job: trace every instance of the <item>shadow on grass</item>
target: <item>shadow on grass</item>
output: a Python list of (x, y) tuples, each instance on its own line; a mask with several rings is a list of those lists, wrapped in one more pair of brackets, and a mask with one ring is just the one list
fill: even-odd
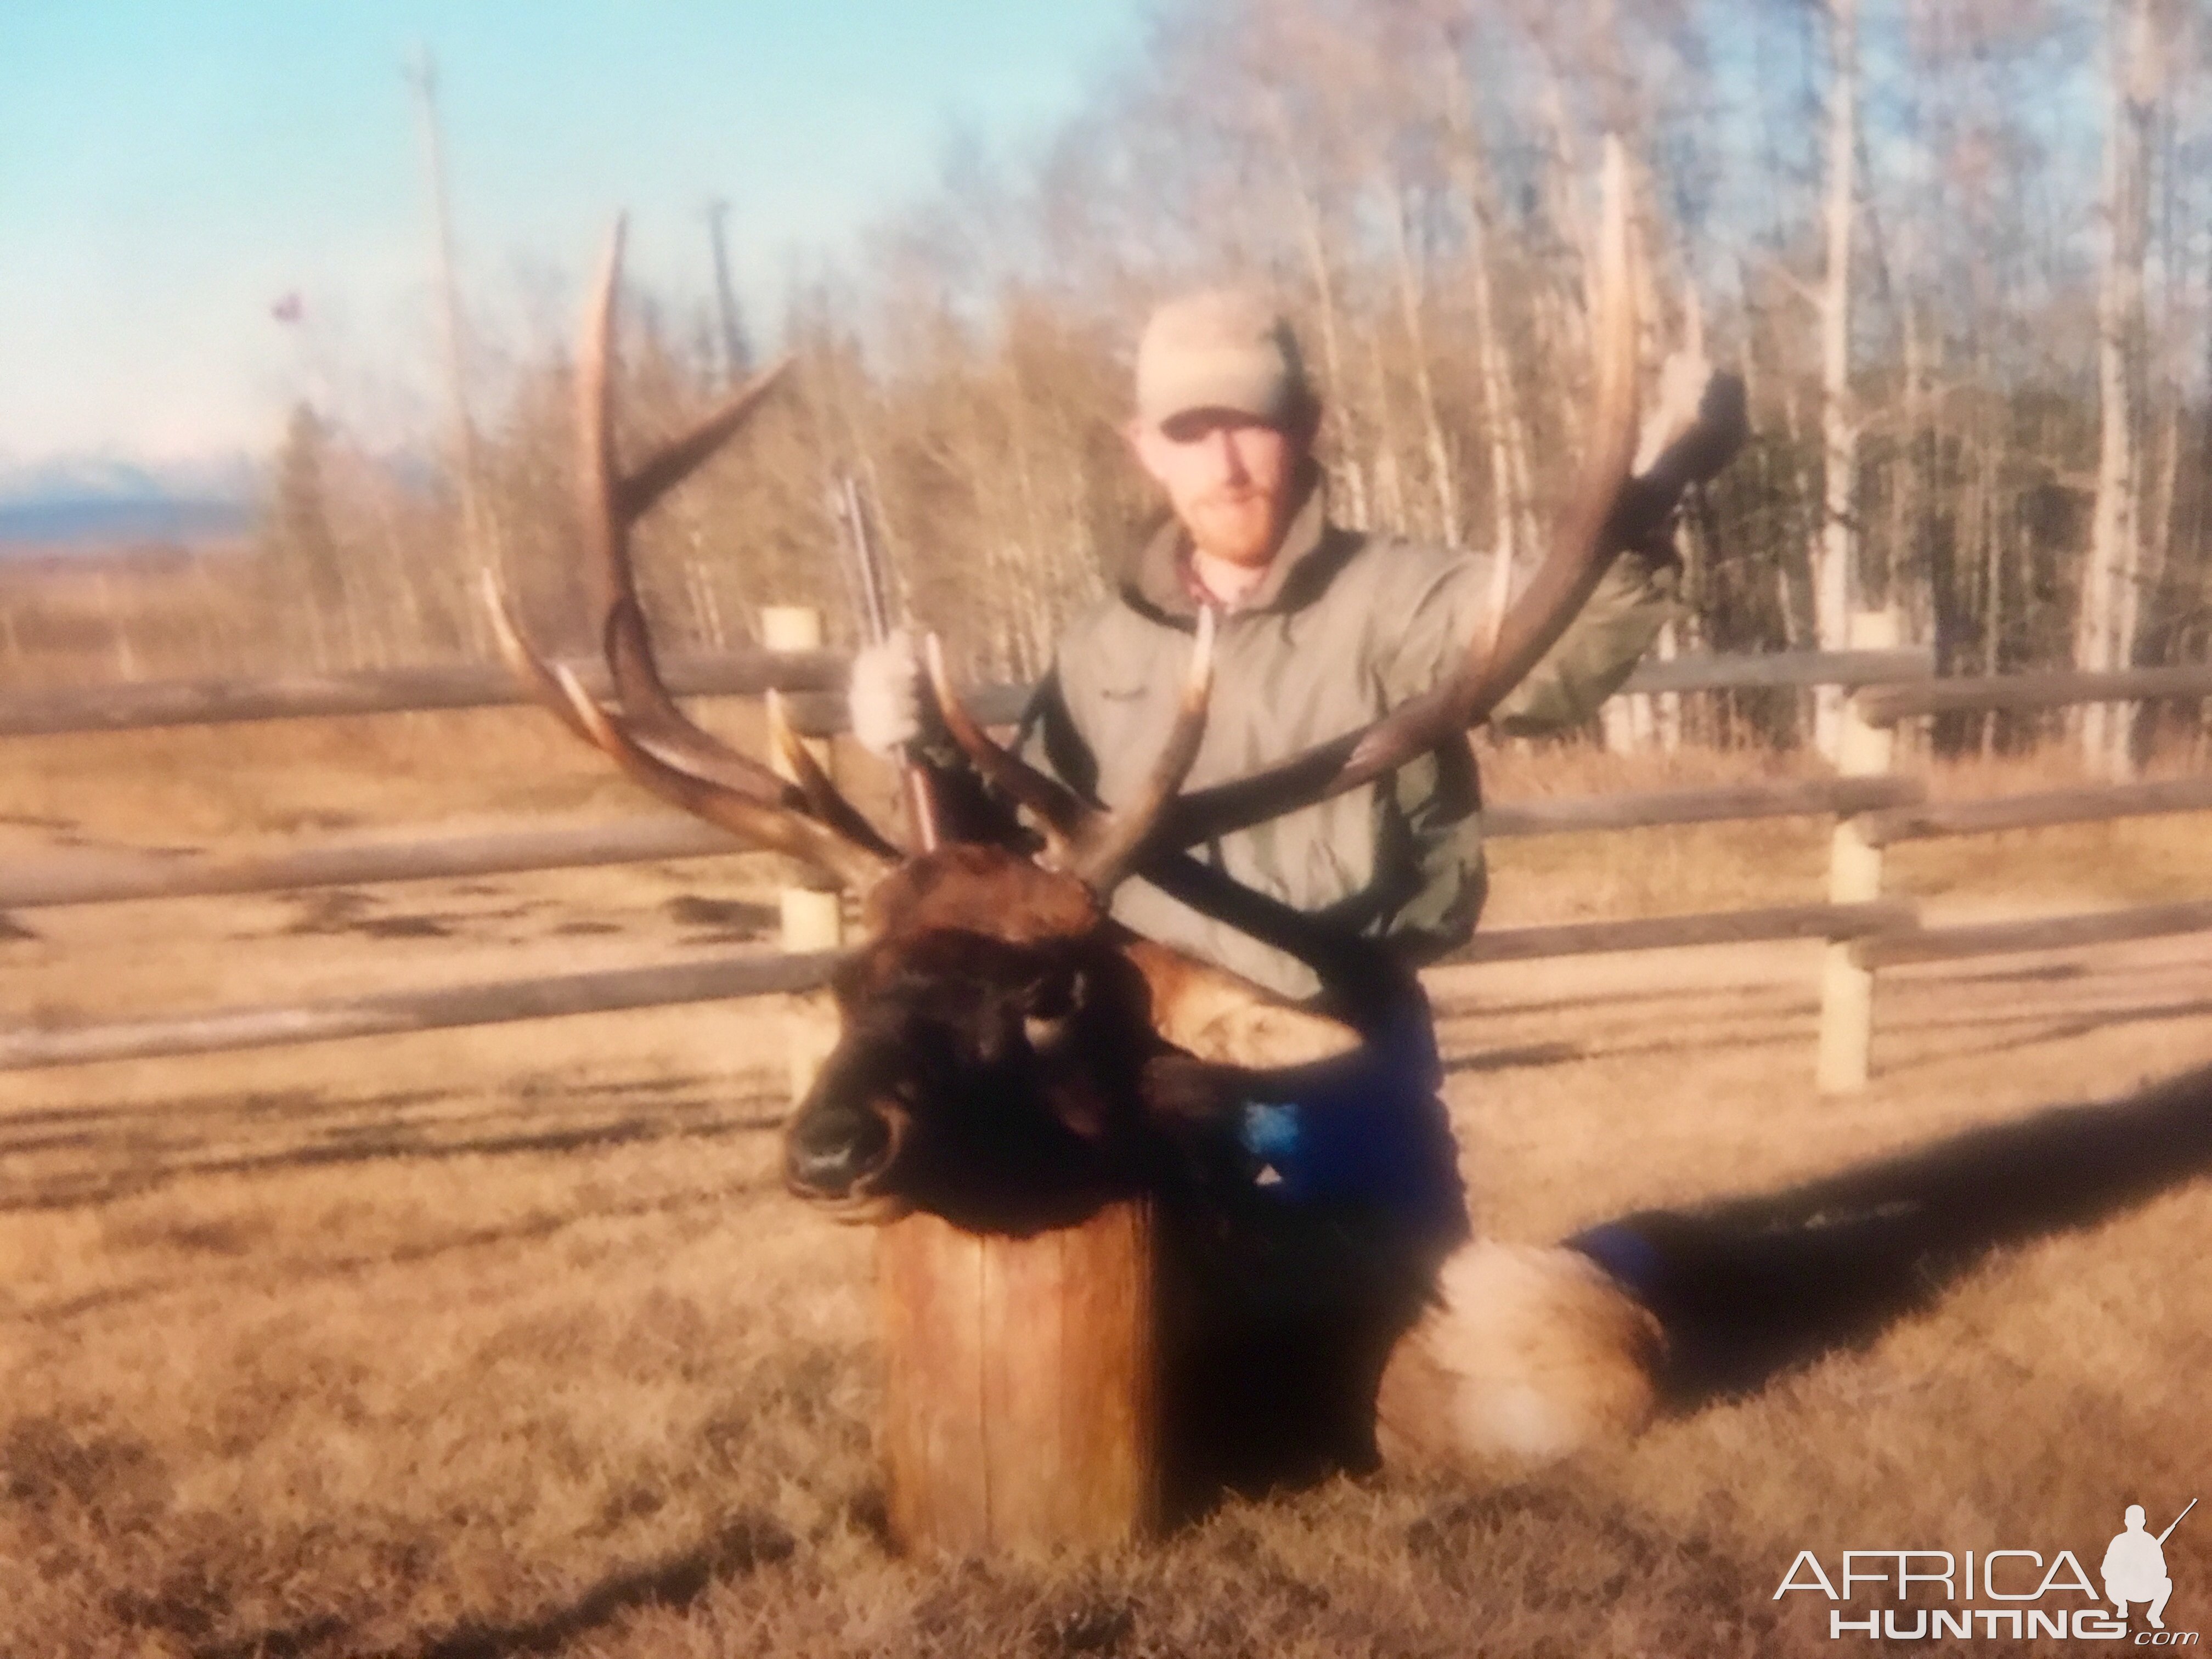
[[(288, 1286), (433, 1261), (453, 1254), (543, 1240), (584, 1223), (631, 1219), (715, 1206), (775, 1190), (775, 1182), (751, 1179), (647, 1200), (536, 1216), (508, 1225), (471, 1229), (384, 1250), (284, 1262), (276, 1273), (257, 1261), (229, 1277), (240, 1285), (283, 1284)], [(161, 1277), (107, 1288), (32, 1309), (13, 1317), (29, 1326), (58, 1325), (84, 1316), (208, 1288), (211, 1277), (204, 1267), (187, 1274)]]
[[(100, 1102), (11, 1111), (0, 1119), (0, 1133), (11, 1133), (22, 1126), (85, 1121), (126, 1124), (137, 1119), (161, 1122), (208, 1115), (227, 1117), (300, 1117), (319, 1113), (405, 1107), (448, 1097), (449, 1091), (413, 1090), (342, 1096), (310, 1089), (173, 1096), (128, 1102)], [(35, 1142), (0, 1138), (0, 1152), (18, 1151)]]
[(1633, 1286), (1662, 1322), (1669, 1337), (1668, 1390), (1680, 1407), (1757, 1389), (1779, 1373), (1870, 1340), (1890, 1323), (1930, 1304), (1945, 1288), (1996, 1249), (2097, 1222), (2212, 1170), (2212, 1067), (2160, 1084), (2114, 1103), (2049, 1109), (2022, 1121), (1987, 1127), (1790, 1188), (1684, 1210), (1642, 1212), (1588, 1231), (1574, 1240)]
[(1447, 1076), (1562, 1064), (1589, 1058), (1591, 1053), (1583, 1043), (1569, 1041), (1541, 1041), (1506, 1048), (1482, 1050), (1455, 1055), (1443, 1062), (1443, 1069)]
[(396, 1133), (380, 1126), (367, 1126), (337, 1143), (289, 1147), (277, 1152), (225, 1158), (180, 1158), (172, 1163), (112, 1175), (71, 1176), (11, 1191), (0, 1188), (0, 1214), (107, 1203), (155, 1191), (183, 1180), (213, 1175), (251, 1174), (389, 1160), (422, 1160), (540, 1155), (660, 1141), (713, 1139), (778, 1131), (785, 1116), (778, 1112), (700, 1120), (638, 1115), (536, 1132), (439, 1139)]
[(1675, 1003), (1719, 1002), (1732, 1010), (1754, 1005), (1761, 1014), (1798, 1014), (1817, 1012), (1817, 1000), (1801, 988), (1769, 980), (1691, 983), (1652, 988), (1616, 988), (1525, 1000), (1471, 994), (1432, 995), (1432, 1011), (1439, 1025), (1453, 1020), (1480, 1020), (1595, 1010), (1611, 1013), (1631, 1008), (1656, 1008)]
[(611, 1576), (568, 1605), (550, 1609), (526, 1621), (507, 1626), (465, 1625), (407, 1651), (405, 1659), (508, 1659), (509, 1656), (556, 1652), (584, 1634), (635, 1609), (683, 1606), (695, 1601), (712, 1583), (788, 1559), (796, 1546), (791, 1535), (775, 1522), (764, 1516), (742, 1516), (697, 1549), (662, 1562)]
[[(1916, 1018), (1909, 1013), (1896, 1015), (1887, 1040), (1901, 1041), (1933, 1033), (1993, 1031), (1987, 1042), (1948, 1042), (1941, 1048), (1901, 1059), (1886, 1059), (1876, 1067), (1879, 1076), (1892, 1078), (1934, 1065), (1979, 1055), (1999, 1055), (2130, 1026), (2197, 1018), (2212, 1012), (2212, 999), (2197, 999), (2087, 1011), (2042, 1008), (1991, 1010), (1956, 1016)], [(1458, 1053), (1443, 1062), (1447, 1075), (1602, 1060), (1808, 1045), (1818, 1007), (1808, 1002), (1801, 1008), (1747, 1011), (1723, 1030), (1702, 1025), (1668, 1038), (1610, 1042), (1601, 1040), (1535, 1042), (1514, 1047)], [(1771, 1029), (1751, 1029), (1757, 1020), (1790, 1022)]]
[(1540, 1068), (1582, 1062), (1809, 1046), (1812, 1029), (1791, 1027), (1770, 1030), (1689, 1031), (1671, 1038), (1613, 1043), (1600, 1042), (1540, 1042), (1494, 1050), (1465, 1053), (1445, 1060), (1442, 1068), (1447, 1076), (1520, 1068)]
[(1992, 1013), (1980, 1018), (1917, 1021), (1900, 1030), (1919, 1031), (2033, 1024), (2038, 1029), (1996, 1037), (1987, 1042), (1945, 1048), (1942, 1058), (1969, 1057), (1977, 1054), (2002, 1054), (2048, 1042), (2063, 1042), (2121, 1027), (2198, 1018), (2212, 1012), (2212, 999), (2199, 998), (2172, 1002), (2138, 1005), (2071, 1013), (2049, 1010), (2015, 1013)]
[[(497, 1625), (471, 1620), (386, 1655), (386, 1659), (512, 1659), (515, 1656), (551, 1653), (635, 1610), (687, 1606), (714, 1583), (789, 1558), (796, 1546), (790, 1534), (769, 1517), (744, 1514), (696, 1548), (664, 1560), (617, 1572), (592, 1586), (571, 1601), (541, 1610), (518, 1622)], [(192, 1649), (193, 1659), (269, 1659), (308, 1653), (343, 1633), (341, 1622), (320, 1618), (295, 1628), (260, 1632), (245, 1638)]]

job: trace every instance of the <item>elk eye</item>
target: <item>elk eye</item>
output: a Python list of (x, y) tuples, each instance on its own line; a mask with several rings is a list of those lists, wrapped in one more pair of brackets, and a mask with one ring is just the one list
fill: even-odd
[(1032, 1051), (1047, 1052), (1064, 1042), (1073, 1030), (1076, 1014), (1082, 1003), (1085, 987), (1080, 970), (1069, 970), (1043, 977), (1030, 988), (1024, 1004), (1024, 1032)]

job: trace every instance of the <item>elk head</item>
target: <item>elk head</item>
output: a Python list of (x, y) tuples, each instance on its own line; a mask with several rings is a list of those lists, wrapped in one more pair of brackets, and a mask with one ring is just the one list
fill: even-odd
[(579, 507), (595, 572), (596, 625), (615, 695), (604, 708), (567, 668), (550, 664), (526, 641), (489, 575), (485, 593), (502, 656), (532, 695), (645, 787), (755, 847), (783, 852), (863, 899), (865, 940), (833, 973), (842, 1037), (785, 1129), (785, 1176), (793, 1191), (849, 1220), (885, 1219), (915, 1206), (999, 1225), (1041, 1223), (1156, 1178), (1163, 1161), (1191, 1152), (1200, 1120), (1235, 1068), (1317, 1062), (1357, 1046), (1349, 1027), (1288, 1006), (1232, 976), (1129, 934), (1109, 921), (1107, 896), (1141, 853), (1197, 750), (1210, 682), (1212, 623), (1199, 629), (1182, 716), (1141, 802), (1118, 815), (1097, 811), (995, 748), (944, 688), (949, 722), (1000, 770), (1020, 775), (1024, 799), (1049, 798), (1042, 860), (1006, 846), (958, 844), (907, 858), (843, 798), (769, 700), (770, 736), (789, 776), (729, 747), (690, 720), (664, 686), (636, 594), (629, 538), (638, 519), (744, 422), (787, 365), (774, 365), (630, 471), (618, 465), (612, 431), (613, 326), (623, 238), (618, 224), (588, 310), (577, 367)]
[(864, 900), (865, 939), (834, 970), (841, 1038), (785, 1129), (785, 1179), (793, 1192), (849, 1220), (883, 1220), (919, 1206), (968, 1223), (1026, 1228), (1073, 1216), (1105, 1194), (1148, 1186), (1211, 1154), (1208, 1127), (1247, 1091), (1251, 1074), (1323, 1062), (1358, 1046), (1357, 1031), (1115, 926), (1108, 910), (1115, 884), (1139, 869), (1165, 882), (1191, 866), (1179, 848), (1369, 781), (1479, 722), (1558, 636), (1621, 543), (1614, 520), (1635, 439), (1634, 322), (1626, 302), (1625, 221), (1614, 191), (1608, 216), (1599, 404), (1588, 477), (1545, 566), (1491, 641), (1486, 630), (1449, 683), (1372, 725), (1242, 781), (1182, 794), (1205, 728), (1214, 620), (1200, 617), (1180, 714), (1139, 799), (1105, 812), (999, 745), (963, 708), (932, 640), (930, 675), (946, 726), (985, 778), (1024, 807), (1043, 836), (1042, 854), (972, 842), (905, 856), (842, 797), (769, 701), (770, 738), (788, 776), (733, 750), (690, 720), (661, 683), (631, 570), (629, 532), (651, 507), (740, 426), (787, 365), (777, 363), (627, 472), (617, 462), (611, 420), (614, 311), (623, 237), (618, 223), (589, 307), (577, 366), (579, 506), (596, 574), (598, 633), (615, 693), (607, 708), (526, 644), (489, 577), (486, 592), (503, 656), (535, 696), (646, 788), (756, 847), (786, 853)]

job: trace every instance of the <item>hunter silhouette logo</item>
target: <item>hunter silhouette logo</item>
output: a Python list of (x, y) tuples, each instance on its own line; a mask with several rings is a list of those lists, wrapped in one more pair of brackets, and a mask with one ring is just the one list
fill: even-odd
[(2144, 1506), (2130, 1504), (2124, 1513), (2124, 1530), (2112, 1539), (2100, 1561), (2101, 1597), (2083, 1559), (2067, 1548), (2048, 1557), (2038, 1549), (1853, 1548), (1844, 1550), (1832, 1576), (1814, 1550), (1800, 1550), (1773, 1594), (1775, 1601), (1794, 1593), (1811, 1593), (1830, 1602), (1828, 1626), (1832, 1641), (1854, 1635), (1903, 1641), (1943, 1638), (2130, 1641), (2130, 1607), (2142, 1607), (2147, 1626), (2132, 1635), (2131, 1646), (2197, 1647), (2200, 1632), (2167, 1631), (2163, 1615), (2173, 1589), (2162, 1547), (2198, 1502), (2193, 1497), (2163, 1531), (2149, 1533)]
[(2148, 1623), (2154, 1631), (2165, 1629), (2162, 1613), (2173, 1589), (2163, 1559), (2163, 1543), (2197, 1501), (2194, 1498), (2161, 1534), (2152, 1535), (2146, 1531), (2146, 1513), (2142, 1504), (2130, 1504), (2124, 1512), (2124, 1530), (2112, 1539), (2103, 1559), (2101, 1574), (2108, 1599), (2112, 1602), (2121, 1620), (2128, 1619), (2130, 1603), (2147, 1603)]

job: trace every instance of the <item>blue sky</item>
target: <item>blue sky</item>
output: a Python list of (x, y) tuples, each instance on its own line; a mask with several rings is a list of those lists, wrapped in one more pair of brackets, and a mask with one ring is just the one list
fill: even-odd
[[(266, 447), (291, 397), (312, 390), (391, 436), (428, 416), (434, 358), (424, 169), (403, 66), (417, 40), (436, 55), (465, 289), (501, 329), (529, 331), (563, 316), (612, 212), (632, 211), (633, 270), (661, 292), (700, 296), (709, 282), (703, 204), (726, 197), (743, 296), (757, 323), (769, 319), (792, 263), (850, 254), (854, 234), (926, 193), (956, 129), (1014, 147), (1047, 133), (1139, 35), (1141, 0), (0, 0), (0, 462), (98, 450), (160, 461)], [(289, 330), (270, 318), (272, 302), (298, 290), (307, 321)]]

